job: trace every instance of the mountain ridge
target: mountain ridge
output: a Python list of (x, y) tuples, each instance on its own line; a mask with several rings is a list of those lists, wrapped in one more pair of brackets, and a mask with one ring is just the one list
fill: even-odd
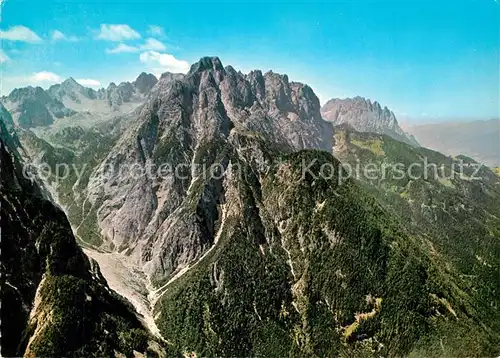
[(491, 167), (495, 167), (500, 166), (500, 119), (494, 118), (487, 120), (466, 121), (454, 122), (450, 121), (439, 123), (416, 125), (408, 125), (406, 130), (416, 136), (423, 145), (449, 155), (465, 154), (478, 160)]

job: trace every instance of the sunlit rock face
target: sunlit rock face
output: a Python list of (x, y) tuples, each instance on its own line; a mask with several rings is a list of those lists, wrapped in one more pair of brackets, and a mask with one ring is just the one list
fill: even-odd
[(358, 131), (382, 134), (386, 134), (397, 140), (404, 142), (413, 146), (420, 146), (415, 138), (404, 131), (399, 125), (394, 113), (386, 107), (382, 107), (377, 101), (373, 101), (360, 97), (340, 99), (330, 99), (321, 109), (322, 117), (336, 125), (348, 124)]

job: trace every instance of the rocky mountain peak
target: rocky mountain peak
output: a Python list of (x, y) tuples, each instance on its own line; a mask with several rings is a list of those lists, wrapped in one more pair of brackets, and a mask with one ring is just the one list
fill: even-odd
[(13, 89), (7, 98), (11, 101), (18, 101), (24, 98), (29, 97), (44, 98), (47, 96), (45, 92), (41, 87), (37, 86), (35, 87), (31, 86), (27, 86), (27, 87)]
[(76, 88), (83, 88), (83, 86), (76, 81), (73, 77), (70, 77), (61, 83), (62, 86)]
[[(229, 159), (227, 151), (243, 156), (255, 154), (255, 161), (264, 162), (261, 143), (288, 151), (307, 148), (332, 150), (333, 126), (321, 118), (319, 101), (310, 87), (300, 83), (290, 82), (287, 75), (254, 71), (247, 76), (229, 66), (224, 68), (219, 58), (205, 57), (193, 65), (189, 73), (172, 81), (162, 76), (131, 125), (108, 152), (107, 157), (92, 174), (88, 189), (89, 199), (96, 207), (95, 225), (105, 244), (117, 248), (129, 247), (131, 255), (155, 279), (166, 279), (175, 269), (197, 257), (211, 244), (214, 218), (216, 202), (220, 199), (220, 183), (212, 183), (205, 189), (201, 188), (201, 169), (195, 166), (186, 170), (187, 181), (173, 176), (167, 179), (153, 178), (151, 183), (136, 179), (131, 180), (114, 174), (106, 179), (105, 169), (119, 164), (144, 165), (148, 163), (163, 164), (209, 164), (221, 162), (224, 167)], [(199, 210), (206, 211), (207, 223), (198, 223), (191, 214), (178, 222), (178, 207), (188, 210), (191, 200), (201, 200)], [(102, 196), (112, 198), (126, 198), (118, 205), (122, 208), (117, 210), (115, 199), (108, 201), (99, 201)], [(183, 236), (185, 232), (193, 233), (188, 240)]]
[(64, 101), (68, 99), (80, 103), (84, 99), (96, 99), (97, 93), (93, 89), (85, 87), (79, 83), (73, 78), (69, 77), (64, 81), (60, 84), (56, 84), (51, 86), (47, 91), (48, 94), (57, 100)]
[(192, 65), (188, 73), (188, 76), (194, 75), (194, 74), (205, 71), (209, 70), (218, 71), (224, 71), (224, 67), (223, 67), (222, 63), (218, 57), (202, 57), (198, 62)]
[(74, 111), (67, 108), (64, 105), (58, 98), (52, 96), (40, 87), (35, 87), (29, 86), (27, 87), (14, 89), (8, 96), (2, 98), (3, 103), (12, 116), (15, 123), (20, 126), (25, 128), (49, 125), (53, 123), (54, 117), (60, 118), (74, 114)]
[(394, 113), (389, 109), (386, 106), (382, 107), (379, 102), (364, 98), (356, 95), (356, 97), (343, 99), (337, 98), (329, 100), (321, 109), (321, 113), (325, 119), (332, 122), (336, 125), (347, 123), (359, 132), (371, 132), (381, 134), (386, 134), (398, 140), (415, 146), (419, 145), (417, 141), (400, 127)]
[(284, 84), (288, 84), (289, 83), (289, 79), (288, 76), (289, 75), (276, 73), (271, 70), (264, 74), (264, 77), (270, 79), (283, 82)]
[(177, 73), (165, 72), (160, 76), (160, 80), (165, 81), (172, 81), (178, 79), (180, 79), (184, 77), (184, 74), (180, 73)]
[(158, 81), (158, 80), (154, 75), (150, 73), (148, 74), (144, 72), (142, 72), (137, 78), (134, 83), (134, 85), (139, 93), (147, 93), (155, 86)]

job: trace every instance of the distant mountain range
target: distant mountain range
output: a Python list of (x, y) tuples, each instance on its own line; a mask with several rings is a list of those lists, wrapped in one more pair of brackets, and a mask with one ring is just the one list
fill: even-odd
[[(45, 90), (40, 87), (29, 87), (15, 89), (7, 96), (1, 97), (2, 106), (0, 110), (7, 109), (11, 116), (8, 120), (23, 128), (28, 128), (52, 125), (57, 119), (66, 118), (82, 118), (82, 114), (97, 114), (107, 118), (128, 112), (142, 104), (152, 89), (159, 80), (152, 74), (141, 73), (134, 82), (123, 82), (118, 85), (112, 83), (105, 89), (96, 90), (82, 86), (74, 79), (70, 78)], [(183, 76), (180, 74), (165, 73), (164, 76), (174, 79)]]
[(6, 97), (2, 97), (2, 103), (9, 111), (15, 124), (24, 128), (28, 128), (38, 126), (46, 126), (52, 124), (55, 118), (69, 117), (76, 112), (65, 107), (63, 103), (52, 97), (44, 90), (40, 87), (33, 87), (29, 86), (23, 88), (15, 89)]
[(496, 167), (500, 166), (500, 119), (490, 119), (465, 122), (448, 122), (419, 125), (409, 125), (405, 128), (409, 133), (413, 134), (423, 146), (437, 150), (448, 155), (453, 155), (464, 154), (471, 157), (480, 162), (492, 167)]

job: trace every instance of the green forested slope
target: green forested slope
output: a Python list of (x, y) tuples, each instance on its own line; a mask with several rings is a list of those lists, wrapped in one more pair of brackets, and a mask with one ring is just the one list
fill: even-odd
[[(240, 170), (233, 175), (230, 163), (225, 197), (220, 206), (215, 248), (181, 277), (169, 284), (156, 309), (160, 316), (157, 322), (163, 334), (181, 351), (211, 356), (349, 356), (378, 355), (399, 356), (416, 352), (427, 355), (457, 354), (464, 355), (492, 355), (498, 347), (498, 338), (492, 330), (479, 322), (477, 314), (449, 292), (461, 291), (442, 270), (443, 263), (433, 260), (423, 248), (419, 237), (407, 232), (396, 217), (389, 215), (377, 201), (351, 180), (339, 186), (336, 175), (330, 179), (302, 176), (302, 163), (317, 160), (311, 171), (318, 174), (322, 165), (326, 163), (337, 169), (340, 164), (326, 152), (306, 151), (283, 156), (263, 174), (229, 151), (228, 157), (232, 164), (238, 163)], [(455, 334), (470, 329), (475, 332), (466, 342), (455, 340)], [(440, 340), (439, 350), (435, 350), (434, 341)]]
[[(432, 277), (441, 277), (444, 281), (437, 284), (446, 286), (444, 299), (455, 304), (450, 306), (454, 311), (458, 308), (466, 314), (464, 318), (456, 317), (460, 329), (447, 323), (443, 328), (446, 332), (438, 336), (454, 342), (459, 349), (442, 352), (452, 355), (473, 355), (482, 342), (492, 349), (489, 354), (497, 354), (500, 349), (500, 318), (499, 309), (500, 299), (500, 181), (493, 171), (464, 156), (452, 157), (424, 148), (414, 148), (386, 136), (356, 132), (346, 127), (339, 127), (336, 133), (336, 155), (342, 162), (353, 166), (360, 165), (361, 175), (357, 177), (357, 182), (374, 195), (386, 210), (404, 225), (406, 231), (418, 239), (420, 249), (437, 268)], [(373, 178), (363, 175), (365, 168), (377, 168), (378, 172)], [(441, 350), (441, 341), (436, 337), (432, 343), (437, 355)], [(402, 165), (406, 171), (403, 177), (395, 171), (396, 165)], [(380, 168), (387, 167), (385, 178)], [(412, 166), (410, 173), (406, 170)]]

